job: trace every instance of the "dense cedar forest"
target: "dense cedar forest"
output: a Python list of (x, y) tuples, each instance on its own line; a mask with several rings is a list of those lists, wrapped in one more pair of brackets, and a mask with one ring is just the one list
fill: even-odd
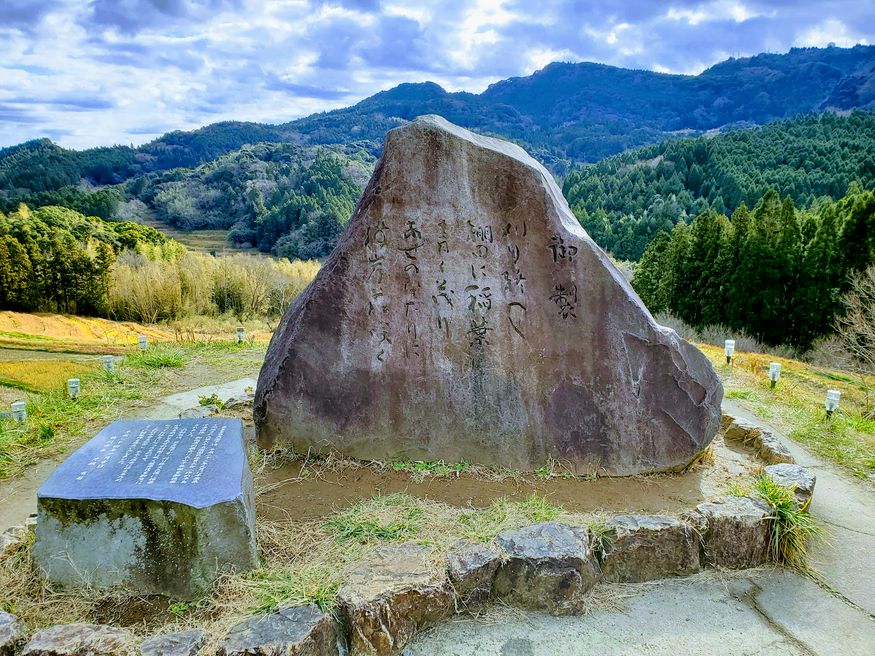
[[(277, 125), (225, 121), (190, 132), (175, 131), (140, 147), (116, 146), (72, 152), (43, 139), (0, 150), (0, 307), (106, 314), (101, 298), (109, 268), (135, 268), (123, 253), (181, 247), (128, 220), (154, 220), (182, 230), (223, 229), (230, 243), (287, 258), (322, 258), (331, 251), (373, 168), (386, 131), (420, 114), (437, 113), (461, 125), (519, 142), (563, 180), (563, 190), (575, 214), (592, 237), (619, 260), (640, 260), (634, 283), (653, 311), (668, 309), (695, 326), (718, 322), (745, 329), (771, 343), (786, 342), (802, 349), (830, 330), (849, 274), (872, 259), (871, 189), (875, 188), (875, 112), (875, 45), (850, 48), (794, 49), (785, 54), (726, 60), (696, 76), (668, 75), (593, 64), (552, 64), (530, 76), (497, 82), (481, 94), (449, 93), (434, 83), (403, 84), (349, 107)], [(683, 296), (700, 279), (710, 292), (707, 299)], [(281, 290), (293, 274), (281, 272)]]
[(631, 281), (652, 313), (667, 310), (693, 326), (724, 325), (737, 330), (743, 330), (768, 344), (788, 344), (801, 351), (808, 350), (816, 339), (831, 332), (836, 316), (842, 311), (841, 296), (847, 289), (852, 274), (859, 273), (875, 263), (875, 194), (854, 183), (841, 200), (820, 199), (806, 210), (799, 210), (789, 195), (782, 198), (774, 188), (767, 191), (751, 210), (743, 203), (728, 217), (711, 209), (700, 213), (689, 225), (679, 221), (670, 234), (661, 231), (646, 249)]
[(678, 221), (688, 221), (710, 207), (720, 213), (731, 213), (744, 202), (751, 208), (772, 185), (791, 198), (797, 207), (809, 207), (819, 196), (838, 198), (844, 195), (853, 180), (868, 188), (875, 186), (875, 113), (857, 111), (846, 117), (826, 114), (778, 122), (762, 128), (730, 132), (713, 137), (669, 141), (627, 152), (572, 172), (565, 178), (563, 191), (581, 224), (598, 243), (622, 260), (638, 260), (649, 242), (660, 232), (669, 232)]

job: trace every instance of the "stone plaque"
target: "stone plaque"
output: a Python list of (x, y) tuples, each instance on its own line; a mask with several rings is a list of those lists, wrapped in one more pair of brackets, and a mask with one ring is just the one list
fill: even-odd
[(334, 450), (365, 459), (457, 460), (529, 470), (555, 460), (617, 476), (686, 467), (711, 440), (719, 427), (722, 386), (706, 357), (671, 330), (659, 327), (621, 274), (578, 224), (551, 175), (516, 145), (470, 132), (430, 115), (388, 133), (382, 157), (339, 243), (309, 288), (289, 308), (270, 345), (258, 383), (254, 409), (260, 445), (290, 444), (302, 453)]
[(256, 564), (252, 481), (243, 443), (240, 419), (209, 419), (153, 420), (120, 421), (113, 423), (68, 458), (53, 473), (38, 491), (38, 516), (34, 554), (38, 565), (48, 579), (63, 585), (88, 585), (101, 588), (118, 587), (141, 593), (158, 593), (183, 598), (195, 596), (207, 588), (219, 572), (249, 568)]

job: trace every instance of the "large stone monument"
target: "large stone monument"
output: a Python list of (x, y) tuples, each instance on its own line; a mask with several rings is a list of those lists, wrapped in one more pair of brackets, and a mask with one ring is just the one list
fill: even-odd
[(582, 230), (550, 174), (519, 147), (500, 140), (479, 136), (432, 115), (389, 132), (381, 159), (339, 243), (311, 285), (289, 309), (271, 342), (257, 387), (255, 417), (261, 446), (290, 445), (300, 452), (333, 450), (364, 459), (400, 458), (457, 461), (530, 469), (544, 464), (551, 458), (615, 476), (682, 468), (707, 446), (719, 427), (722, 386), (706, 357), (672, 331), (659, 326), (603, 251)]
[(252, 482), (242, 438), (242, 423), (239, 419), (126, 420), (113, 423), (62, 463), (39, 490), (34, 560), (47, 579), (63, 586), (85, 585), (100, 588), (120, 588), (140, 594), (161, 594), (184, 599), (196, 597), (206, 590), (220, 572), (246, 570), (257, 565)]

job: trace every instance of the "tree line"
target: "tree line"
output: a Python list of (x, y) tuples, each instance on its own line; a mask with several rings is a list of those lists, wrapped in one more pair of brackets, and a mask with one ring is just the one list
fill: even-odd
[(565, 178), (563, 190), (569, 204), (583, 226), (596, 242), (622, 260), (638, 260), (649, 242), (660, 232), (670, 232), (675, 224), (682, 221), (688, 223), (697, 215), (709, 209), (725, 214), (734, 212), (742, 204), (752, 207), (772, 185), (791, 197), (797, 208), (809, 207), (820, 197), (840, 198), (846, 193), (850, 182), (855, 179), (865, 188), (875, 188), (875, 113), (856, 111), (847, 116), (829, 114), (805, 116), (755, 129), (734, 131), (707, 138), (673, 140), (627, 152), (572, 172)]
[(631, 283), (651, 312), (669, 311), (696, 328), (719, 324), (735, 330), (743, 330), (768, 345), (787, 344), (801, 351), (808, 350), (818, 338), (832, 333), (843, 310), (841, 298), (850, 285), (851, 277), (875, 263), (875, 194), (852, 182), (847, 194), (836, 202), (825, 197), (816, 201), (808, 208), (799, 210), (789, 194), (782, 198), (775, 188), (769, 189), (750, 210), (743, 201), (730, 218), (710, 208), (702, 212), (688, 225), (681, 220), (670, 233), (660, 232), (646, 248)]
[(146, 253), (151, 257), (170, 257), (181, 252), (182, 247), (151, 228), (130, 222), (108, 222), (93, 216), (88, 217), (70, 208), (48, 206), (33, 210), (22, 204), (16, 211), (6, 215), (0, 212), (0, 308), (30, 312), (39, 311), (101, 316), (108, 315), (108, 300), (111, 269), (119, 253), (128, 250)]

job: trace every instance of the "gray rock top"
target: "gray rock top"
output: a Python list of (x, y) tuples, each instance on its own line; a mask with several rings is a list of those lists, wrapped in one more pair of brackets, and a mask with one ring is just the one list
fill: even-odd
[(338, 598), (346, 604), (355, 605), (366, 603), (376, 598), (411, 588), (441, 586), (445, 584), (446, 572), (437, 565), (431, 550), (426, 547), (412, 543), (406, 543), (379, 548), (369, 559), (353, 564), (346, 573), (345, 579), (338, 592)]
[(15, 616), (0, 609), (0, 656), (12, 656), (20, 643), (23, 642), (24, 634), (24, 627)]
[(547, 559), (557, 562), (567, 562), (568, 566), (587, 560), (590, 552), (588, 534), (585, 528), (573, 527), (557, 522), (547, 522), (503, 532), (496, 537), (496, 543), (511, 557), (535, 561)]
[(616, 475), (680, 469), (690, 463), (711, 441), (719, 426), (722, 384), (705, 356), (671, 330), (658, 325), (609, 258), (580, 227), (551, 175), (516, 145), (475, 134), (435, 116), (425, 116), (388, 133), (382, 157), (343, 235), (317, 276), (286, 313), (270, 345), (259, 378), (253, 410), (261, 446), (290, 445), (300, 452), (337, 450), (364, 459), (458, 460), (532, 470), (552, 458)]
[(640, 530), (656, 531), (676, 526), (681, 522), (678, 519), (670, 516), (660, 515), (619, 515), (609, 518), (606, 523), (607, 527), (619, 533), (631, 533)]
[(70, 624), (50, 627), (35, 633), (22, 651), (22, 656), (136, 656), (138, 651), (134, 645), (132, 636), (128, 632), (118, 628), (104, 625), (80, 624)]
[(761, 520), (770, 514), (771, 510), (767, 503), (759, 499), (753, 499), (748, 497), (728, 496), (714, 502), (707, 502), (697, 506), (697, 511), (707, 517), (718, 517), (743, 518)]
[(337, 639), (333, 618), (313, 606), (298, 606), (283, 609), (271, 614), (252, 617), (234, 626), (218, 650), (219, 656), (272, 656), (279, 655), (334, 656), (338, 654)]
[(197, 629), (159, 635), (142, 643), (139, 647), (141, 656), (196, 656), (205, 642), (207, 635), (205, 631)]

